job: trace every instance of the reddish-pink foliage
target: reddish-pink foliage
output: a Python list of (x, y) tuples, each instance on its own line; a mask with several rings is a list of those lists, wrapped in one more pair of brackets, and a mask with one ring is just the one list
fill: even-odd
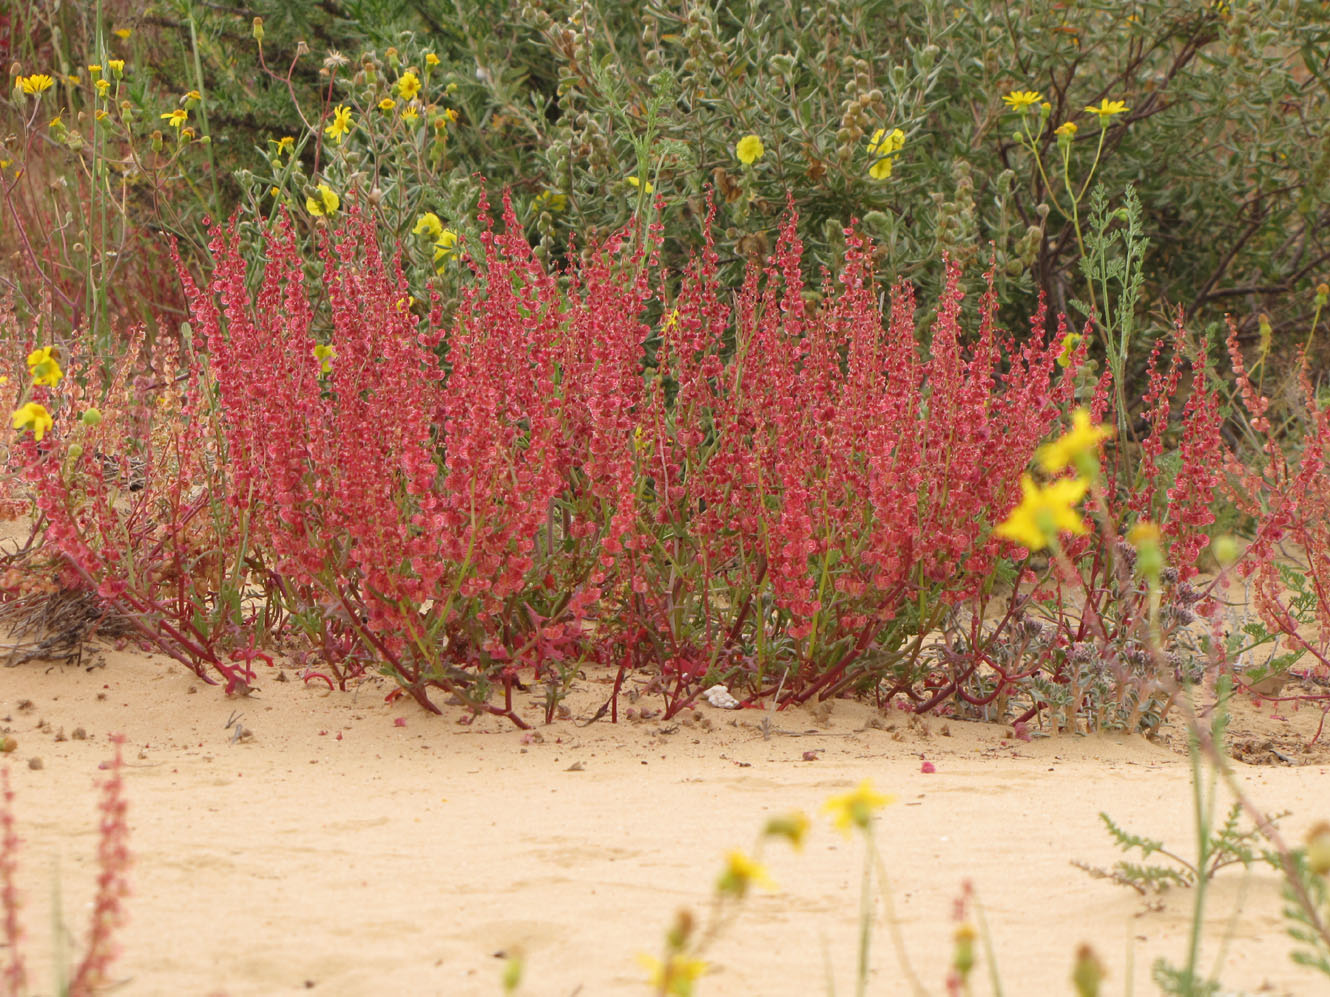
[[(1214, 522), (1212, 507), (1224, 464), (1229, 457), (1221, 435), (1222, 422), (1217, 394), (1209, 380), (1208, 359), (1204, 341), (1192, 351), (1188, 348), (1180, 315), (1174, 326), (1171, 360), (1166, 371), (1159, 370), (1164, 340), (1155, 342), (1147, 369), (1149, 386), (1143, 399), (1150, 432), (1141, 445), (1141, 461), (1134, 481), (1120, 482), (1128, 491), (1126, 506), (1139, 517), (1157, 522), (1162, 527), (1169, 563), (1177, 568), (1183, 581), (1197, 574), (1196, 558), (1209, 542), (1206, 528)], [(1163, 472), (1161, 461), (1171, 429), (1170, 421), (1186, 362), (1191, 367), (1192, 379), (1181, 414), (1181, 438), (1177, 446), (1180, 467), (1163, 496), (1158, 491)]]
[[(262, 286), (252, 300), (235, 230), (213, 239), (216, 269), (209, 293), (187, 283), (197, 328), (206, 339), (220, 394), (236, 501), (253, 511), (256, 539), (277, 553), (276, 568), (350, 614), (363, 607), (368, 635), (414, 686), (429, 679), (433, 656), (457, 666), (534, 663), (593, 633), (600, 646), (623, 645), (683, 676), (700, 674), (766, 626), (800, 641), (796, 661), (816, 672), (818, 653), (849, 635), (860, 650), (910, 602), (963, 600), (985, 582), (1004, 547), (987, 530), (1013, 505), (1030, 455), (1071, 401), (1076, 362), (1059, 372), (1064, 326), (1047, 342), (1042, 306), (1022, 347), (995, 328), (991, 278), (974, 334), (962, 332), (960, 270), (950, 264), (926, 355), (920, 350), (912, 288), (895, 287), (885, 326), (867, 243), (851, 231), (840, 275), (823, 277), (819, 306), (808, 303), (793, 211), (769, 262), (751, 267), (732, 310), (723, 303), (709, 243), (670, 301), (656, 258), (617, 235), (560, 276), (538, 264), (506, 205), (504, 233), (486, 227), (471, 261), (475, 276), (445, 334), (436, 309), (417, 319), (401, 271), (380, 257), (369, 220), (354, 212), (321, 254), (332, 327), (320, 337), (291, 227), (284, 221), (271, 236)], [(334, 345), (331, 373), (320, 376), (316, 340)], [(652, 308), (660, 309), (660, 348), (648, 356)], [(773, 620), (748, 608), (766, 598), (778, 614)]]
[(3, 978), (6, 993), (12, 997), (19, 997), (24, 991), (27, 975), (21, 951), (22, 930), (19, 921), (19, 900), (16, 883), (18, 839), (13, 811), (14, 794), (10, 785), (8, 768), (0, 770), (0, 909), (3, 913), (5, 947), (7, 951), (7, 962)]
[(107, 972), (116, 954), (114, 936), (128, 918), (121, 902), (129, 895), (128, 875), (131, 859), (128, 843), (129, 829), (122, 771), (123, 766), (121, 750), (124, 740), (123, 735), (112, 735), (116, 753), (109, 767), (109, 775), (102, 788), (98, 842), (98, 877), (87, 950), (69, 986), (68, 993), (73, 997), (88, 997), (103, 990), (109, 982)]
[[(1300, 453), (1288, 453), (1267, 417), (1270, 402), (1251, 382), (1239, 346), (1236, 327), (1231, 321), (1228, 347), (1240, 393), (1252, 426), (1263, 442), (1263, 464), (1242, 463), (1232, 456), (1226, 465), (1230, 495), (1238, 508), (1256, 519), (1258, 526), (1239, 568), (1252, 585), (1252, 600), (1266, 627), (1283, 635), (1286, 646), (1311, 653), (1323, 667), (1330, 667), (1330, 407), (1318, 401), (1304, 357), (1299, 355), (1300, 386), (1305, 408)], [(1281, 565), (1298, 565), (1314, 598), (1316, 630), (1314, 639), (1300, 627), (1289, 605), (1293, 595), (1280, 572)]]
[[(197, 360), (173, 341), (163, 341), (147, 356), (139, 329), (136, 345), (120, 356), (102, 392), (97, 364), (75, 353), (70, 359), (70, 370), (58, 386), (34, 385), (32, 399), (48, 407), (57, 424), (40, 444), (27, 435), (14, 448), (46, 524), (45, 541), (67, 558), (73, 572), (147, 639), (210, 681), (208, 665), (221, 674), (231, 691), (255, 678), (250, 668), (221, 660), (239, 630), (223, 609), (213, 616), (216, 626), (199, 625), (199, 618), (217, 611), (227, 552), (239, 549), (240, 528), (235, 518), (211, 506), (223, 474)], [(91, 407), (102, 413), (95, 424), (82, 419)]]

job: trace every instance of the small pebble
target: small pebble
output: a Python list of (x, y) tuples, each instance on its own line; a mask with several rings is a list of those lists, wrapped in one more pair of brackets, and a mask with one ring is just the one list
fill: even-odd
[(43, 760), (39, 757), (33, 757), (28, 760), (28, 767), (32, 770), (40, 770), (44, 768)]
[(704, 691), (701, 697), (710, 705), (717, 708), (730, 710), (739, 708), (739, 701), (731, 695), (727, 687), (722, 684), (717, 684)]

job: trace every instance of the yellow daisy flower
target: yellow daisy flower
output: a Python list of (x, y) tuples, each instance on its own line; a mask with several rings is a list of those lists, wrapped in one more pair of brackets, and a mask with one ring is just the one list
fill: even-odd
[(47, 409), (39, 403), (29, 402), (13, 412), (12, 421), (14, 429), (19, 431), (31, 430), (36, 441), (40, 443), (45, 434), (53, 425), (53, 420)]
[(1002, 97), (1002, 101), (1007, 104), (1010, 109), (1023, 113), (1028, 108), (1042, 100), (1042, 93), (1035, 91), (1019, 91), (1013, 90)]
[(1042, 488), (1035, 484), (1029, 475), (1023, 475), (1021, 482), (1023, 497), (1021, 502), (1002, 523), (995, 527), (994, 534), (1021, 544), (1031, 551), (1041, 550), (1055, 540), (1061, 531), (1081, 535), (1088, 533), (1088, 528), (1073, 507), (1083, 499), (1090, 483), (1082, 478), (1062, 478)]
[(832, 815), (837, 828), (848, 836), (852, 826), (866, 829), (870, 826), (874, 812), (896, 802), (895, 795), (877, 793), (873, 788), (871, 780), (865, 779), (851, 792), (832, 797), (823, 805), (823, 811)]

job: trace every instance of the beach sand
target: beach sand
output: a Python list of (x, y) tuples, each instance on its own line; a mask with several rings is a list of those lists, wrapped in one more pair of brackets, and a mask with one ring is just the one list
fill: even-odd
[[(112, 756), (111, 734), (124, 734), (133, 867), (120, 955), (111, 970), (120, 994), (499, 994), (504, 959), (520, 952), (525, 970), (522, 995), (648, 994), (639, 952), (660, 956), (664, 933), (681, 907), (705, 921), (727, 850), (752, 849), (766, 819), (799, 808), (814, 819), (804, 850), (771, 840), (762, 855), (777, 889), (754, 891), (709, 951), (699, 995), (810, 995), (853, 992), (863, 841), (835, 831), (821, 804), (865, 779), (899, 799), (879, 814), (876, 839), (890, 877), (891, 902), (912, 967), (930, 994), (945, 993), (957, 897), (968, 880), (980, 902), (1006, 994), (1069, 994), (1074, 949), (1088, 941), (1109, 970), (1104, 993), (1154, 993), (1149, 967), (1158, 957), (1184, 961), (1193, 899), (1187, 888), (1147, 897), (1073, 867), (1074, 860), (1105, 868), (1120, 858), (1098, 815), (1194, 856), (1191, 771), (1180, 734), (1161, 744), (1135, 736), (1037, 736), (1026, 743), (1000, 725), (882, 712), (853, 700), (777, 713), (700, 707), (668, 722), (623, 716), (662, 705), (649, 695), (621, 703), (620, 722), (582, 725), (609, 696), (613, 675), (589, 673), (567, 701), (571, 716), (544, 727), (539, 689), (518, 698), (531, 732), (448, 705), (437, 718), (408, 701), (384, 702), (392, 686), (376, 678), (345, 694), (267, 669), (248, 698), (228, 697), (163, 657), (90, 646), (81, 665), (30, 663), (0, 670), (0, 724), (18, 744), (7, 758), (14, 792), (26, 964), (33, 993), (53, 991), (52, 891), (57, 882), (74, 951), (82, 948), (95, 884), (99, 764)], [(1330, 982), (1292, 964), (1275, 870), (1262, 864), (1220, 872), (1206, 913), (1205, 960), (1230, 989), (1265, 994), (1330, 993)], [(1258, 807), (1290, 813), (1279, 826), (1293, 844), (1330, 811), (1325, 745), (1308, 746), (1321, 716), (1241, 702), (1229, 737), (1237, 757), (1238, 777)], [(874, 931), (870, 994), (910, 993), (880, 904)], [(982, 943), (975, 993), (989, 993)], [(234, 741), (236, 713), (249, 736)]]

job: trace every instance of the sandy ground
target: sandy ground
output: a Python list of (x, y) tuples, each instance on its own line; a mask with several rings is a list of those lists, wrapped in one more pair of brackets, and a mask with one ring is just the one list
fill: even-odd
[[(1022, 743), (1001, 726), (880, 715), (866, 705), (839, 700), (830, 713), (795, 709), (776, 715), (764, 739), (760, 712), (703, 708), (683, 720), (579, 724), (607, 697), (609, 676), (589, 675), (569, 702), (572, 717), (526, 734), (495, 718), (463, 726), (459, 708), (431, 718), (409, 703), (386, 704), (379, 679), (344, 695), (266, 676), (252, 697), (231, 700), (162, 658), (103, 650), (85, 667), (33, 664), (0, 670), (0, 724), (18, 743), (8, 760), (16, 795), (27, 963), (35, 993), (50, 993), (54, 976), (51, 894), (58, 881), (74, 945), (81, 946), (94, 885), (98, 764), (110, 756), (112, 732), (125, 734), (134, 890), (114, 975), (123, 994), (499, 994), (503, 953), (524, 953), (526, 995), (647, 994), (638, 953), (658, 953), (665, 930), (681, 906), (704, 916), (727, 849), (751, 848), (766, 817), (800, 808), (816, 818), (803, 852), (773, 842), (765, 856), (778, 890), (755, 893), (711, 951), (700, 995), (809, 995), (853, 992), (862, 842), (841, 837), (819, 811), (826, 798), (868, 779), (900, 800), (881, 813), (878, 833), (901, 931), (914, 968), (931, 994), (945, 993), (955, 898), (968, 879), (984, 907), (1006, 994), (1064, 994), (1076, 945), (1090, 941), (1110, 970), (1106, 993), (1154, 993), (1148, 968), (1158, 956), (1183, 959), (1192, 895), (1183, 889), (1150, 899), (1076, 869), (1072, 859), (1107, 867), (1119, 857), (1096, 815), (1104, 809), (1123, 825), (1191, 854), (1190, 766), (1177, 748), (1132, 737), (1048, 737)], [(1221, 872), (1207, 914), (1206, 958), (1232, 990), (1264, 994), (1330, 994), (1330, 983), (1292, 965), (1279, 911), (1278, 877), (1262, 866)], [(1304, 749), (1320, 716), (1307, 709), (1282, 719), (1244, 707), (1233, 733), (1240, 755), (1279, 763), (1236, 766), (1253, 799), (1265, 809), (1292, 811), (1281, 825), (1292, 841), (1330, 812), (1324, 748)], [(870, 994), (909, 993), (882, 916), (878, 916)], [(233, 743), (235, 712), (253, 736)], [(533, 695), (522, 710), (534, 723), (541, 715)]]

